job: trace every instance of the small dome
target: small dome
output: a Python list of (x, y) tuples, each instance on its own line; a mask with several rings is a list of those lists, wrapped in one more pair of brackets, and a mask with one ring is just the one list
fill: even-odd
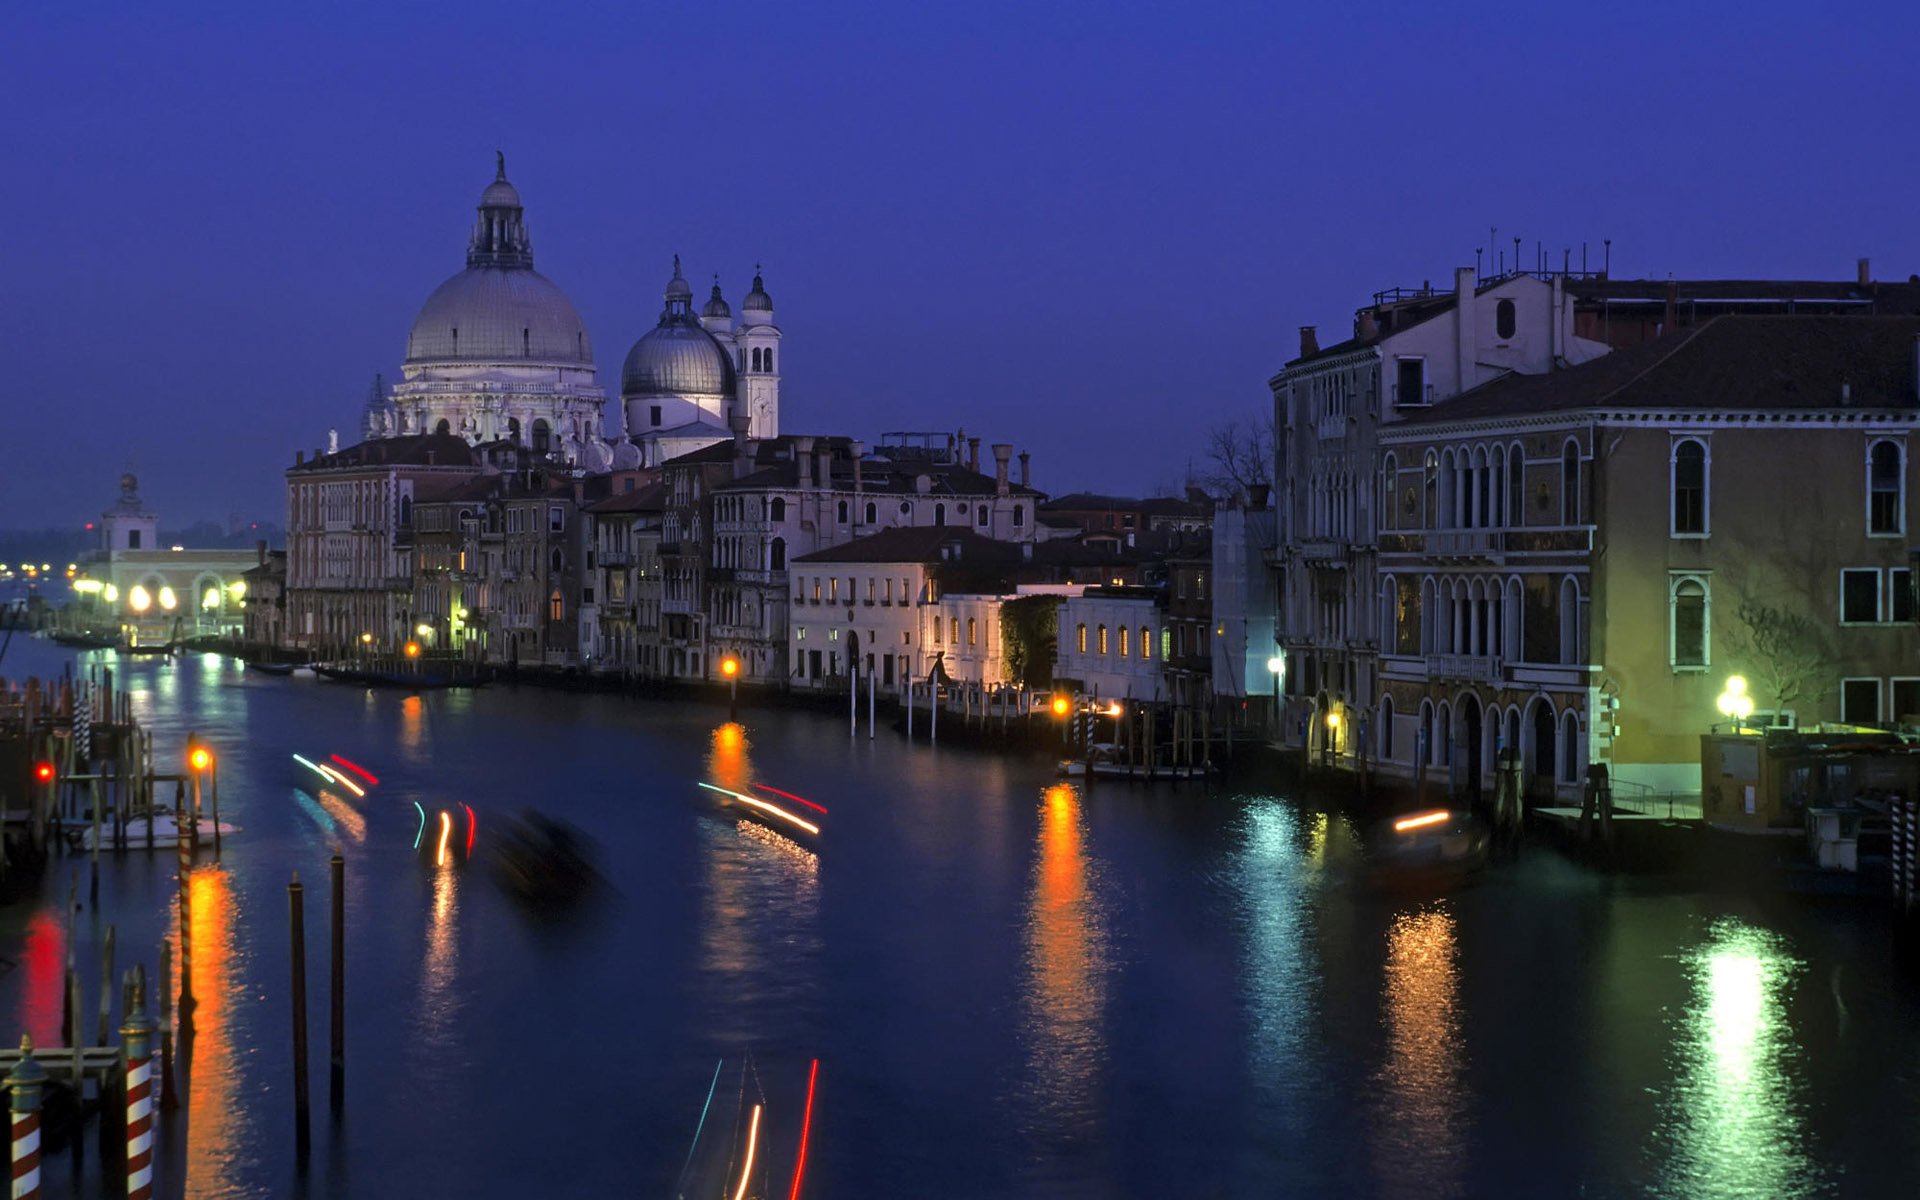
[(717, 278), (711, 290), (710, 298), (703, 308), (701, 316), (711, 319), (725, 319), (731, 317), (731, 308), (723, 298), (720, 285)]
[(743, 301), (743, 310), (772, 312), (773, 304), (770, 297), (764, 288), (762, 277), (757, 271), (753, 279), (752, 288)]
[(592, 346), (576, 309), (559, 287), (533, 269), (475, 266), (454, 275), (432, 293), (421, 309), (407, 341), (406, 362), (542, 362), (593, 365)]
[(717, 340), (699, 325), (684, 321), (666, 321), (640, 338), (628, 353), (622, 372), (622, 398), (664, 395), (700, 395), (729, 396), (734, 392), (735, 376), (731, 358)]
[(683, 276), (679, 256), (675, 254), (674, 259), (673, 275), (666, 287), (665, 297), (668, 301), (683, 300), (690, 303), (693, 295), (691, 288)]
[(487, 186), (478, 202), (480, 208), (497, 207), (519, 208), (523, 207), (519, 194), (512, 184), (503, 179), (498, 179)]

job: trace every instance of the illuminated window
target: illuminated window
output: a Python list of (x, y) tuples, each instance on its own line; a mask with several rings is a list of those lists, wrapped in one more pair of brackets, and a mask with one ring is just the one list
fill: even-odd
[(812, 585), (812, 602), (816, 604), (820, 603), (821, 599), (821, 581), (819, 577), (814, 577)]
[(1118, 650), (1120, 658), (1130, 657), (1130, 629), (1123, 625), (1119, 627)]
[(1683, 575), (1673, 577), (1670, 587), (1670, 664), (1677, 669), (1703, 669), (1708, 663), (1709, 600), (1708, 581), (1700, 576)]
[(1101, 623), (1097, 628), (1097, 653), (1104, 655), (1109, 653), (1108, 627)]
[(839, 581), (838, 577), (829, 577), (828, 581), (828, 603), (838, 603), (838, 587)]
[(1172, 657), (1172, 631), (1164, 626), (1161, 631), (1161, 640), (1160, 653), (1163, 661)]
[(1142, 625), (1139, 630), (1139, 651), (1141, 659), (1150, 659), (1152, 655), (1152, 640), (1149, 628)]
[(550, 620), (556, 622), (564, 621), (564, 601), (562, 593), (558, 588), (551, 593), (549, 600), (550, 610)]
[(977, 645), (977, 623), (975, 618), (969, 617), (966, 623), (967, 646), (971, 647)]
[(1684, 439), (1674, 444), (1671, 460), (1671, 533), (1675, 536), (1705, 536), (1708, 531), (1706, 502), (1708, 461), (1705, 443), (1695, 439)]
[(1873, 442), (1868, 455), (1869, 494), (1868, 499), (1868, 532), (1877, 535), (1897, 535), (1904, 531), (1903, 475), (1903, 454), (1899, 444), (1889, 439)]
[(1088, 643), (1088, 629), (1085, 623), (1077, 624), (1076, 639), (1077, 651), (1082, 654), (1087, 653)]
[(950, 640), (956, 646), (960, 644), (960, 619), (956, 616), (951, 618), (950, 633)]

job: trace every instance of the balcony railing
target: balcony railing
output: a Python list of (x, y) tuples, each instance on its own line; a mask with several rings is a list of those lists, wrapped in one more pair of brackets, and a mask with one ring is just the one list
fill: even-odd
[(1431, 532), (1426, 539), (1425, 551), (1431, 557), (1489, 559), (1500, 553), (1503, 547), (1502, 531), (1493, 529), (1450, 529)]
[(1456, 655), (1429, 655), (1424, 658), (1429, 680), (1447, 679), (1491, 684), (1499, 680), (1501, 673), (1501, 660), (1494, 656)]
[(633, 557), (630, 552), (622, 550), (615, 550), (611, 551), (602, 551), (599, 555), (600, 565), (607, 567), (626, 567), (632, 565)]

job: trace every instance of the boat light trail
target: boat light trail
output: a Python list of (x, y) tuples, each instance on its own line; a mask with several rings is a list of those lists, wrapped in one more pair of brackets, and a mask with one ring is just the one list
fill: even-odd
[(292, 758), (297, 762), (314, 771), (327, 781), (332, 782), (333, 778), (325, 769), (298, 754), (293, 754)]
[(1394, 826), (1395, 832), (1403, 832), (1422, 827), (1445, 823), (1450, 817), (1450, 813), (1444, 810), (1440, 810), (1404, 818), (1395, 822)]
[(450, 814), (445, 810), (441, 810), (440, 815), (441, 828), (436, 857), (436, 866), (444, 866), (447, 860), (446, 855), (448, 843), (452, 825)]
[(318, 769), (322, 772), (331, 780), (353, 792), (356, 796), (364, 798), (366, 792), (340, 772), (322, 764), (318, 764)]
[(378, 778), (361, 766), (337, 754), (329, 755), (331, 761), (349, 769), (366, 781), (367, 784), (377, 786), (380, 782)]
[(415, 801), (415, 806), (420, 815), (420, 827), (416, 834), (413, 850), (417, 851), (420, 847), (427, 821), (424, 809), (419, 802)]
[(804, 1111), (803, 1124), (796, 1165), (788, 1200), (799, 1200), (807, 1152), (819, 1060), (817, 1058), (811, 1061), (807, 1094)]
[(757, 1143), (757, 1132), (762, 1110), (762, 1105), (755, 1105), (750, 1120), (749, 1136), (740, 1183), (732, 1200), (743, 1200), (750, 1181)]
[(724, 1063), (723, 1057), (716, 1064), (716, 1068), (706, 1101), (704, 1105), (686, 1161), (683, 1165), (682, 1173), (683, 1177), (690, 1166), (704, 1126)]
[(797, 795), (757, 782), (751, 785), (768, 792), (800, 803), (824, 815), (829, 811), (825, 807)]
[(468, 819), (468, 827), (465, 848), (467, 857), (471, 857), (475, 840), (477, 821), (473, 810), (463, 802), (461, 806), (466, 812)]
[(802, 829), (817, 836), (820, 832), (820, 827), (761, 799), (702, 782), (698, 786), (732, 797), (759, 810), (776, 815)]

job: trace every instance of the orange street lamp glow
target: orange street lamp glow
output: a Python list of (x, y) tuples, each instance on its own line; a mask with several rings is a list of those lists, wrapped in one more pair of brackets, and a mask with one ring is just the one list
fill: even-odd
[(37, 782), (45, 784), (54, 782), (56, 771), (53, 763), (46, 761), (42, 761), (35, 764), (34, 769), (34, 777)]
[(730, 656), (723, 660), (721, 666), (722, 674), (730, 679), (736, 676), (739, 670), (739, 664), (737, 659)]
[(410, 641), (404, 645), (404, 652), (407, 658), (417, 658), (421, 652), (421, 648), (418, 642)]
[(1065, 696), (1055, 696), (1051, 702), (1051, 712), (1058, 717), (1062, 717), (1068, 714), (1070, 707), (1070, 702)]
[(212, 764), (213, 757), (210, 751), (204, 747), (196, 746), (189, 752), (189, 765), (197, 772), (203, 772), (208, 770)]

